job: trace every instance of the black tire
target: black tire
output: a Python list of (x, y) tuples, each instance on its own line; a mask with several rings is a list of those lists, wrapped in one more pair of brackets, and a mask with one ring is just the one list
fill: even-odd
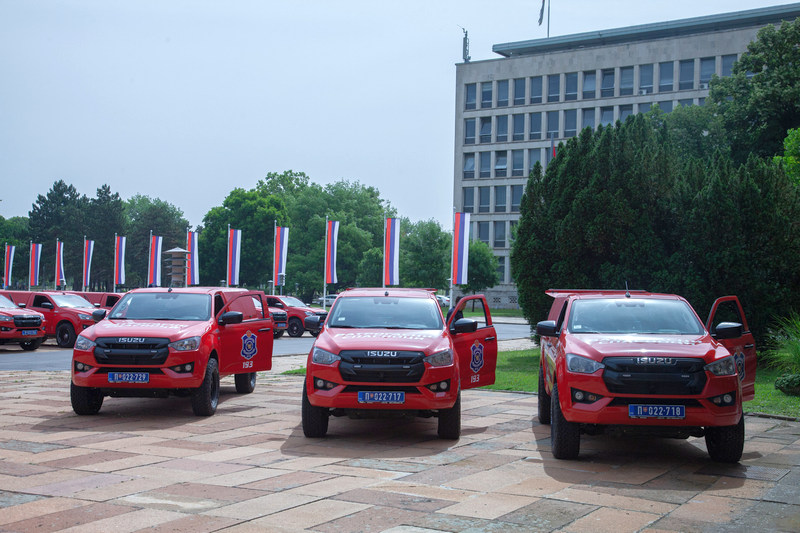
[(76, 334), (73, 326), (69, 323), (65, 322), (58, 325), (56, 331), (56, 341), (58, 345), (63, 348), (71, 348), (74, 346), (76, 339)]
[(559, 399), (558, 385), (554, 383), (551, 398), (551, 449), (554, 457), (558, 459), (574, 459), (579, 455), (580, 445), (580, 428), (579, 424), (567, 421), (562, 412)]
[(215, 359), (209, 359), (202, 384), (192, 392), (191, 401), (193, 411), (196, 416), (210, 416), (215, 413), (219, 399), (219, 379), (218, 364)]
[(302, 410), (301, 415), (303, 432), (306, 438), (320, 438), (325, 437), (328, 428), (329, 416), (329, 412), (327, 408), (314, 406), (309, 403), (305, 381), (303, 385), (302, 402)]
[(319, 335), (320, 331), (321, 330), (317, 330), (315, 331), (309, 331), (312, 337), (317, 337)]
[(290, 337), (301, 337), (305, 331), (302, 323), (299, 318), (293, 317), (288, 322), (287, 331)]
[(72, 407), (75, 413), (79, 415), (96, 415), (101, 409), (103, 401), (103, 395), (100, 389), (77, 386), (73, 383), (70, 384), (70, 395)]
[(238, 374), (235, 375), (235, 385), (237, 393), (244, 394), (248, 394), (253, 392), (255, 388), (256, 384), (257, 372), (250, 372), (252, 373)]
[(460, 438), (461, 426), (460, 390), (455, 403), (450, 409), (440, 409), (438, 415), (438, 435), (440, 439), (456, 440)]
[(37, 349), (43, 344), (44, 338), (31, 339), (33, 340), (21, 341), (20, 344), (21, 348), (26, 351), (33, 351)]
[(285, 331), (286, 330), (283, 330), (273, 329), (273, 338), (276, 339), (282, 337)]
[(742, 457), (745, 435), (745, 429), (744, 418), (743, 415), (737, 424), (732, 426), (712, 427), (706, 428), (705, 437), (707, 449), (709, 455), (713, 461), (724, 463), (738, 463)]
[(546, 392), (543, 368), (540, 366), (539, 370), (538, 385), (538, 417), (541, 424), (549, 425), (551, 422), (551, 397)]

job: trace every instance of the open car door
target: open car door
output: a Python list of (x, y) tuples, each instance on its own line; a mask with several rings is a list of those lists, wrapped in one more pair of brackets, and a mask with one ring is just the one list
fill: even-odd
[(273, 324), (268, 311), (265, 312), (265, 306), (258, 291), (252, 291), (245, 293), (237, 294), (232, 301), (227, 302), (216, 317), (217, 321), (226, 311), (233, 311), (242, 312), (242, 323), (219, 326), (222, 351), (219, 355), (219, 364), (220, 374), (228, 374), (245, 373), (270, 370), (272, 363), (273, 336), (272, 329)]
[[(447, 327), (453, 339), (460, 371), (461, 388), (465, 389), (494, 384), (497, 359), (497, 338), (489, 310), (483, 295), (474, 295), (462, 298), (456, 305), (452, 313), (448, 313)], [(467, 333), (453, 333), (452, 326), (454, 322), (461, 318), (473, 319), (478, 322), (476, 331)]]
[(754, 399), (757, 358), (754, 338), (750, 330), (740, 302), (736, 296), (726, 296), (717, 299), (712, 306), (706, 326), (710, 333), (716, 338), (716, 326), (723, 322), (733, 322), (742, 324), (742, 337), (727, 339), (716, 339), (728, 349), (735, 359), (739, 379), (742, 385), (743, 402)]

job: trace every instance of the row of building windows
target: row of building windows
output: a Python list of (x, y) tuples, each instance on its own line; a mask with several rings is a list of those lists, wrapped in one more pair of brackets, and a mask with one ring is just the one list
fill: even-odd
[(477, 226), (477, 239), (496, 249), (501, 249), (510, 248), (513, 242), (511, 238), (518, 221), (479, 221), (474, 224)]
[[(737, 54), (720, 56), (719, 63), (721, 69), (717, 70), (717, 57), (709, 57), (621, 67), (557, 74), (465, 84), (465, 110), (483, 109), (497, 107), (592, 99), (599, 98), (634, 95), (642, 95), (675, 91), (677, 78), (677, 90), (708, 89), (708, 85), (715, 73), (725, 76), (731, 76)], [(478, 90), (480, 90), (480, 101), (478, 101)]]
[[(510, 185), (510, 197), (507, 185), (501, 185), (492, 187), (488, 186), (474, 187), (463, 187), (463, 211), (471, 213), (505, 213), (507, 212), (518, 213), (520, 209), (520, 204), (523, 193), (523, 185)], [(477, 206), (476, 203), (476, 188), (477, 190)], [(492, 189), (495, 191), (492, 199)]]
[(542, 151), (546, 152), (544, 163), (549, 163), (552, 153), (551, 148), (534, 148), (527, 150), (528, 156), (527, 166), (525, 162), (525, 150), (510, 150), (511, 158), (509, 170), (509, 151), (505, 150), (470, 153), (465, 153), (463, 157), (463, 179), (502, 177), (527, 177), (537, 162), (542, 162)]

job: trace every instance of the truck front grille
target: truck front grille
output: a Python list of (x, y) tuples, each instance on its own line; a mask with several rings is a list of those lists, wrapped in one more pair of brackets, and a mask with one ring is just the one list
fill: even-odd
[(616, 394), (667, 395), (679, 396), (700, 394), (705, 386), (707, 379), (704, 368), (705, 363), (702, 359), (692, 358), (666, 358), (672, 361), (668, 364), (640, 363), (638, 357), (610, 357), (603, 360), (605, 367), (603, 374), (603, 379), (609, 391)]
[[(341, 358), (339, 369), (343, 380), (353, 382), (365, 382), (376, 383), (381, 382), (404, 383), (413, 383), (421, 380), (425, 370), (424, 363), (424, 356), (423, 352), (399, 351), (387, 351), (383, 350), (377, 351), (353, 350), (355, 351), (343, 351), (339, 354)], [(377, 355), (373, 352), (381, 353), (387, 355)]]
[(283, 312), (274, 312), (272, 313), (271, 313), (273, 321), (276, 322), (287, 322), (287, 317), (288, 319), (287, 313)]
[(169, 339), (157, 338), (144, 338), (142, 342), (119, 342), (120, 338), (113, 337), (111, 338), (97, 338), (94, 353), (95, 359), (98, 364), (111, 365), (159, 365), (164, 364), (169, 354)]
[(39, 328), (42, 322), (41, 318), (35, 315), (15, 315), (14, 318), (14, 324), (16, 328)]

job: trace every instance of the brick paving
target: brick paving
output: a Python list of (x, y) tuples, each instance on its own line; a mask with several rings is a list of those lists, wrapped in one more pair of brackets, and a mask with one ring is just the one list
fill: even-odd
[(390, 533), (560, 531), (568, 532), (685, 531), (800, 531), (800, 422), (748, 416), (744, 458), (740, 465), (720, 465), (708, 460), (703, 440), (620, 439), (584, 436), (579, 461), (556, 461), (549, 452), (549, 427), (537, 423), (535, 395), (478, 390), (463, 392), (463, 434), (457, 442), (436, 439), (436, 419), (394, 420), (354, 420), (332, 417), (327, 439), (305, 439), (300, 428), (301, 377), (279, 375), (279, 371), (303, 365), (303, 356), (276, 359), (274, 371), (261, 374), (254, 394), (236, 395), (232, 378), (223, 379), (223, 394), (215, 417), (195, 418), (187, 398), (153, 399), (106, 398), (99, 416), (77, 417), (69, 404), (69, 374), (65, 372), (0, 372), (0, 532), (132, 532), (136, 531), (179, 532), (386, 532)]

